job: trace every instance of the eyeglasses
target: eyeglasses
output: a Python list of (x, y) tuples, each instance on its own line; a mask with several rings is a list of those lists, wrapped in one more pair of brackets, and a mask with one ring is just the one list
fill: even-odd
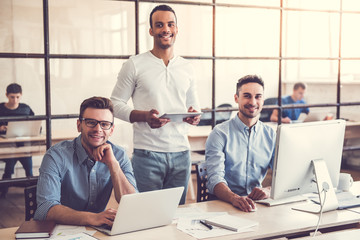
[(105, 130), (109, 130), (113, 125), (113, 123), (108, 121), (99, 121), (94, 119), (88, 118), (80, 118), (81, 121), (84, 121), (86, 126), (92, 128), (96, 127), (98, 123), (102, 129)]

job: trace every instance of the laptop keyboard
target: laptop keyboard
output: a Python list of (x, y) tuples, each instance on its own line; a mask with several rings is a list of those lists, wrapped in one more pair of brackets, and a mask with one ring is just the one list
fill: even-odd
[(110, 231), (111, 231), (111, 229), (112, 227), (106, 224), (104, 224), (99, 227)]
[(104, 224), (100, 226), (92, 226), (93, 228), (108, 235), (111, 235), (111, 229), (112, 227), (106, 224)]

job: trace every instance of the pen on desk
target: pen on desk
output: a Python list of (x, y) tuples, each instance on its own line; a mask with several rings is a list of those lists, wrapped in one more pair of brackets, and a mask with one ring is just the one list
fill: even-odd
[(213, 228), (213, 226), (208, 224), (203, 220), (200, 220), (200, 223), (207, 227), (208, 229), (212, 230)]

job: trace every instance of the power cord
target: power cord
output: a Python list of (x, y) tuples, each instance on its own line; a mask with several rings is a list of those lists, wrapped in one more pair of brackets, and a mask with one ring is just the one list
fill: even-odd
[[(326, 194), (329, 189), (329, 185), (325, 182), (323, 182), (322, 187), (323, 185), (323, 189), (319, 195), (320, 199), (319, 198), (321, 207), (320, 210), (320, 214), (318, 220), (317, 226), (315, 231), (313, 235), (313, 237), (315, 237), (320, 225), (320, 222), (322, 218), (323, 208), (325, 204), (326, 198)], [(324, 192), (324, 200), (322, 203), (321, 198), (321, 193)]]

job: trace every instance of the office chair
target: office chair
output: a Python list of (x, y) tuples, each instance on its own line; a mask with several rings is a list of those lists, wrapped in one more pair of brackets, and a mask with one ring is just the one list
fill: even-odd
[(197, 202), (199, 202), (215, 200), (217, 199), (215, 195), (209, 193), (206, 187), (207, 177), (206, 166), (204, 161), (203, 163), (197, 164), (196, 165), (197, 186)]
[[(216, 124), (218, 124), (230, 119), (230, 118), (232, 111), (227, 111), (229, 112), (215, 112)], [(210, 112), (205, 112), (202, 116), (198, 125), (199, 126), (211, 125), (212, 123), (212, 113)], [(217, 108), (231, 108), (232, 106), (232, 105), (228, 103), (224, 103), (217, 106)]]
[(24, 191), (25, 201), (25, 221), (29, 221), (30, 220), (34, 217), (36, 209), (37, 209), (36, 194), (37, 185), (32, 185), (34, 186), (25, 187)]
[[(272, 114), (273, 110), (274, 109), (262, 109), (260, 117), (260, 121), (265, 122), (270, 122), (270, 118)], [(277, 100), (279, 99), (275, 98), (269, 98), (264, 101), (264, 105), (275, 105), (277, 104)]]
[[(230, 119), (232, 111), (229, 111), (225, 112), (217, 112), (215, 113), (216, 117), (216, 124), (218, 124)], [(224, 104), (220, 104), (217, 108), (231, 108), (232, 106), (231, 104), (225, 103)]]

